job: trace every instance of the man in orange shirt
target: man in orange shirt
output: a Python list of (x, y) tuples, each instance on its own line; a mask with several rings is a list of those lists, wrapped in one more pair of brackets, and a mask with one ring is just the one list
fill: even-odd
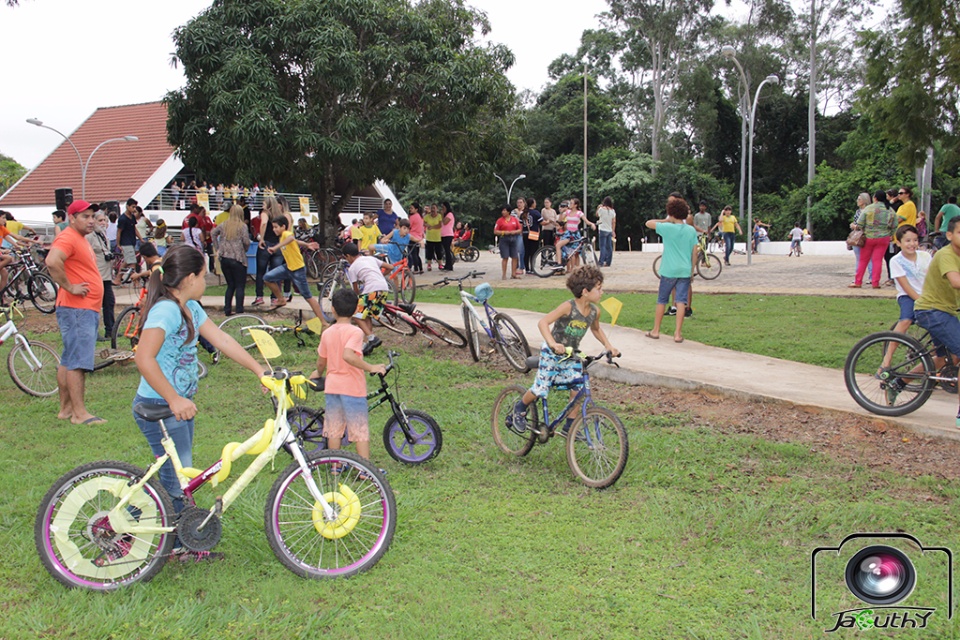
[(57, 374), (60, 403), (59, 419), (68, 419), (74, 424), (104, 424), (105, 420), (90, 413), (84, 405), (85, 373), (94, 369), (94, 355), (104, 288), (93, 251), (85, 236), (95, 230), (95, 213), (100, 206), (77, 199), (68, 208), (68, 227), (56, 237), (45, 261), (51, 277), (59, 286), (56, 305), (56, 316), (63, 339), (63, 352)]

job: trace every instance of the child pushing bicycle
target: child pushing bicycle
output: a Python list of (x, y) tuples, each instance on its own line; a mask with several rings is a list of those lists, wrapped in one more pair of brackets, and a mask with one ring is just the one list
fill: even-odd
[[(568, 348), (576, 353), (583, 337), (589, 328), (593, 334), (615, 358), (621, 353), (611, 345), (600, 325), (598, 303), (602, 295), (603, 275), (599, 268), (592, 266), (583, 266), (567, 276), (566, 285), (575, 298), (562, 303), (538, 322), (538, 327), (545, 340), (540, 350), (539, 365), (534, 383), (516, 404), (512, 414), (507, 417), (508, 425), (521, 433), (527, 429), (527, 409), (538, 397), (545, 398), (551, 387), (570, 390), (572, 399), (582, 384), (583, 370), (580, 359), (568, 357)], [(564, 434), (572, 424), (573, 418), (569, 418), (564, 428)]]
[(386, 365), (366, 363), (363, 358), (364, 335), (362, 330), (351, 323), (351, 319), (358, 306), (359, 298), (353, 290), (340, 289), (333, 293), (331, 303), (337, 321), (322, 333), (318, 352), (317, 369), (309, 376), (315, 379), (326, 372), (324, 387), (326, 407), (323, 431), (329, 449), (339, 449), (344, 432), (356, 445), (358, 454), (366, 459), (370, 458), (367, 393), (364, 372), (385, 375)]
[[(192, 445), (194, 430), (194, 418), (198, 411), (193, 398), (198, 389), (197, 336), (204, 336), (217, 349), (252, 372), (259, 383), (264, 367), (229, 335), (208, 318), (199, 301), (205, 290), (205, 255), (182, 243), (169, 248), (158, 268), (151, 275), (141, 317), (140, 338), (134, 360), (142, 377), (132, 404), (167, 405), (173, 412), (173, 417), (163, 421), (184, 467), (192, 466)], [(161, 482), (173, 500), (177, 513), (184, 508), (184, 495), (172, 463), (169, 459), (159, 471)], [(163, 435), (159, 423), (146, 420), (134, 410), (134, 418), (157, 458), (165, 454), (161, 442)], [(184, 552), (180, 560), (200, 560), (219, 557), (201, 552)]]

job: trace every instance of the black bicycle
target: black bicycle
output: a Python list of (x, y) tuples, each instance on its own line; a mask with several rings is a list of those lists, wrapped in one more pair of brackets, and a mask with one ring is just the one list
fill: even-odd
[[(47, 274), (43, 273), (29, 249), (16, 249), (12, 252), (18, 259), (7, 267), (9, 275), (7, 284), (0, 293), (0, 298), (10, 297), (19, 302), (29, 301), (43, 314), (54, 314), (58, 289), (57, 285)], [(43, 249), (38, 249), (38, 254), (41, 259), (45, 257), (48, 252)]]
[[(367, 395), (370, 411), (388, 402), (392, 413), (383, 428), (383, 441), (385, 449), (392, 458), (403, 464), (414, 465), (425, 463), (438, 455), (442, 448), (442, 432), (436, 420), (425, 412), (406, 408), (400, 400), (397, 392), (399, 372), (395, 359), (399, 354), (393, 351), (388, 351), (387, 374), (378, 374), (379, 387)], [(306, 450), (325, 449), (327, 445), (323, 432), (324, 410), (297, 405), (287, 411), (287, 419), (292, 429)], [(313, 391), (323, 391), (322, 381), (312, 380), (310, 384)], [(389, 372), (394, 372), (393, 391), (387, 381)], [(345, 436), (341, 445), (347, 445)]]

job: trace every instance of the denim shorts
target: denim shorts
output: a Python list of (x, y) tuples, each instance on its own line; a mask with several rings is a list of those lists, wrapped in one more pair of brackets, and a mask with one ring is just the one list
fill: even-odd
[(309, 300), (312, 296), (306, 276), (306, 271), (305, 266), (292, 272), (284, 263), (266, 272), (263, 277), (264, 281), (269, 282), (281, 282), (288, 279), (292, 280), (297, 290), (305, 300)]
[(100, 317), (100, 313), (87, 309), (82, 309), (70, 307), (56, 306), (56, 313), (57, 320), (63, 341), (63, 352), (61, 356), (61, 366), (68, 370), (79, 370), (92, 371), (94, 367), (94, 357)]
[(368, 406), (366, 397), (358, 397), (339, 394), (326, 394), (325, 400), (326, 408), (324, 419), (323, 436), (337, 438), (347, 433), (351, 442), (360, 442), (369, 441), (368, 412)]
[(960, 321), (955, 314), (934, 309), (932, 310), (915, 310), (915, 316), (917, 324), (929, 332), (936, 346), (944, 348), (955, 356), (960, 357)]
[(909, 320), (913, 322), (916, 322), (914, 310), (915, 301), (908, 295), (901, 295), (896, 299), (900, 308), (900, 314), (899, 321)]
[(520, 241), (520, 236), (516, 235), (512, 235), (510, 236), (501, 236), (499, 243), (499, 252), (502, 259), (511, 259), (509, 258), (519, 259)]
[(676, 289), (674, 300), (676, 304), (687, 304), (689, 300), (689, 296), (691, 277), (681, 278), (673, 278), (661, 277), (659, 286), (657, 303), (666, 305), (669, 301), (671, 292)]

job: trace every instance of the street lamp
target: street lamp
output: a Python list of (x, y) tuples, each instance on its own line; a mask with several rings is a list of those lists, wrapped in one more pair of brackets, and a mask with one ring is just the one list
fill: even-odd
[(508, 188), (504, 180), (498, 175), (494, 172), (494, 176), (500, 181), (503, 186), (505, 190), (506, 196), (506, 201), (509, 206), (511, 203), (511, 198), (512, 190), (516, 182), (527, 177), (525, 174), (521, 174), (515, 178)]
[(50, 126), (44, 124), (41, 120), (34, 118), (26, 119), (27, 123), (53, 131), (65, 139), (75, 152), (81, 167), (81, 198), (85, 200), (85, 183), (87, 171), (94, 155), (102, 146), (112, 142), (123, 141), (132, 142), (140, 140), (137, 136), (129, 135), (109, 139), (102, 142), (92, 151), (88, 157), (85, 163), (78, 149), (68, 136)]
[(757, 104), (761, 90), (765, 84), (769, 83), (778, 85), (780, 81), (777, 75), (769, 75), (759, 84), (754, 98), (750, 116), (749, 129), (748, 185), (747, 230), (747, 262), (750, 266), (752, 255), (751, 247), (752, 233), (752, 209), (753, 193), (752, 189), (754, 128)]
[(750, 85), (744, 70), (736, 56), (734, 47), (727, 45), (722, 47), (721, 54), (734, 63), (740, 74), (744, 89), (740, 102), (741, 122), (741, 169), (739, 193), (739, 216), (742, 221), (744, 217), (744, 192), (746, 181), (746, 150), (748, 114), (751, 108), (750, 101)]

